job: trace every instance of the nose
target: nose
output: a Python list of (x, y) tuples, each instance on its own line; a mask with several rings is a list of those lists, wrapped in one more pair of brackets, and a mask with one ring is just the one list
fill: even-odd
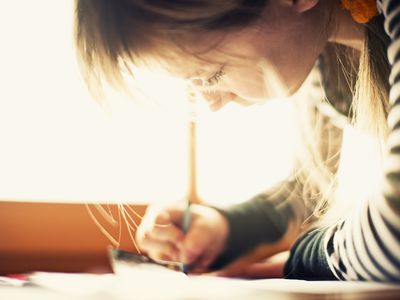
[(231, 92), (219, 92), (215, 93), (211, 92), (201, 92), (203, 98), (208, 104), (208, 105), (212, 111), (216, 111), (219, 110), (227, 104), (232, 101), (236, 101), (237, 95)]
[(203, 79), (199, 78), (194, 78), (190, 79), (190, 84), (194, 86), (195, 87), (201, 87), (205, 85), (205, 81)]

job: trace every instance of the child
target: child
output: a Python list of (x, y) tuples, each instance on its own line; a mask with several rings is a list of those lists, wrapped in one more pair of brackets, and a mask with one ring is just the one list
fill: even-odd
[[(159, 0), (76, 0), (76, 42), (80, 59), (85, 68), (88, 82), (91, 86), (105, 79), (112, 83), (121, 82), (123, 72), (129, 69), (130, 64), (160, 67), (175, 76), (183, 78), (203, 96), (214, 111), (231, 101), (247, 105), (279, 96), (291, 96), (303, 85), (309, 75), (318, 69), (326, 98), (339, 114), (351, 116), (357, 126), (385, 144), (384, 155), (385, 167), (382, 187), (365, 199), (347, 199), (357, 204), (356, 208), (345, 216), (337, 217), (333, 224), (322, 226), (316, 213), (310, 218), (312, 212), (333, 206), (338, 157), (334, 150), (340, 140), (340, 130), (335, 121), (338, 117), (326, 114), (322, 103), (311, 103), (304, 99), (301, 109), (303, 115), (307, 114), (307, 122), (303, 123), (305, 135), (304, 143), (294, 175), (279, 186), (242, 204), (226, 209), (218, 209), (202, 205), (192, 205), (192, 225), (186, 235), (180, 230), (183, 208), (176, 206), (152, 213), (150, 209), (138, 230), (136, 238), (140, 249), (155, 259), (180, 260), (189, 264), (192, 270), (211, 270), (225, 267), (225, 275), (243, 276), (256, 269), (246, 269), (245, 264), (253, 260), (275, 254), (290, 248), (290, 256), (274, 266), (288, 278), (391, 281), (400, 281), (400, 198), (398, 181), (400, 174), (400, 141), (398, 131), (400, 116), (400, 47), (399, 2), (395, 0), (324, 0)], [(271, 269), (265, 268), (262, 276), (273, 275)], [(161, 223), (169, 226), (156, 226)]]

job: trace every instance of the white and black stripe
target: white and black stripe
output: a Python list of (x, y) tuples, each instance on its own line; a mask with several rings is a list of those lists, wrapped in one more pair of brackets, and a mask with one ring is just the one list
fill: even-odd
[(339, 280), (400, 281), (400, 0), (381, 0), (376, 3), (385, 17), (385, 30), (392, 40), (388, 51), (388, 58), (391, 65), (390, 84), (391, 88), (389, 99), (391, 107), (388, 116), (389, 135), (387, 142), (387, 156), (385, 160), (385, 170), (382, 194), (370, 198), (363, 208), (344, 221), (328, 230), (325, 239), (325, 251), (330, 269)]

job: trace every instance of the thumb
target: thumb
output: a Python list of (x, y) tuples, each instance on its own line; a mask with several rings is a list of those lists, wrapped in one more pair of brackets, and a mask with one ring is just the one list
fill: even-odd
[(177, 226), (181, 226), (184, 213), (185, 210), (183, 206), (173, 206), (175, 207), (170, 207), (166, 208), (165, 213), (167, 213), (170, 221), (173, 224)]

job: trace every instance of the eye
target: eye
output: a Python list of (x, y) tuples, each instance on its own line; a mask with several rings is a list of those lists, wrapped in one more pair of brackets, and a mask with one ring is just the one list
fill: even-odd
[(223, 66), (220, 70), (219, 70), (212, 76), (208, 79), (206, 80), (205, 84), (206, 86), (210, 86), (218, 84), (222, 78), (225, 74), (225, 71)]

